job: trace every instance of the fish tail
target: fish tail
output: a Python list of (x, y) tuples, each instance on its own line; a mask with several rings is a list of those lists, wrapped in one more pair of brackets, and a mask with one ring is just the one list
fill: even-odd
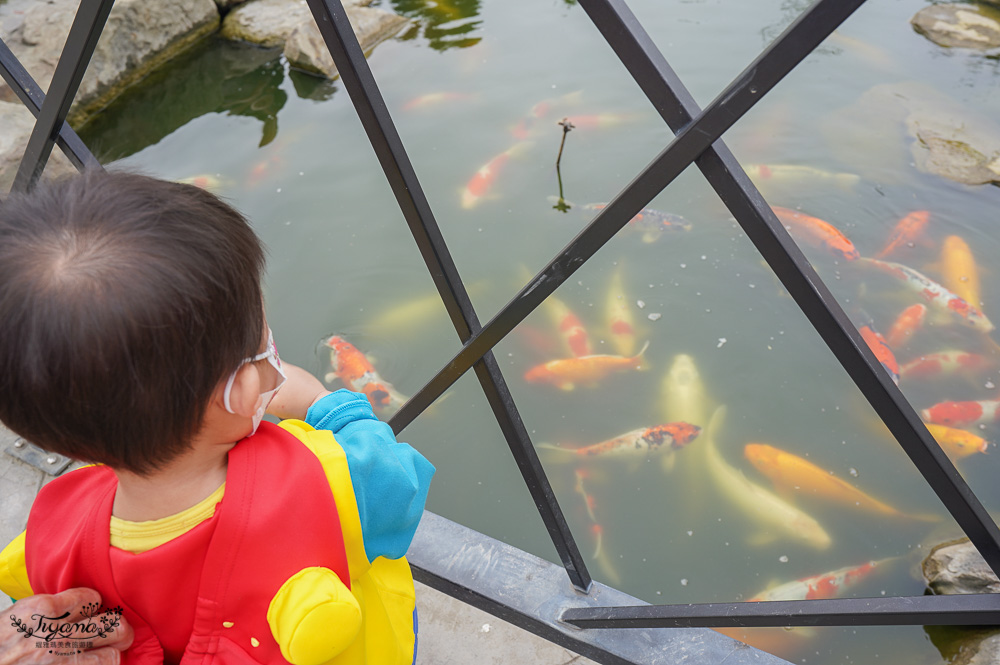
[(636, 363), (636, 369), (641, 371), (649, 369), (649, 365), (643, 356), (650, 343), (647, 339), (641, 348), (632, 358)]

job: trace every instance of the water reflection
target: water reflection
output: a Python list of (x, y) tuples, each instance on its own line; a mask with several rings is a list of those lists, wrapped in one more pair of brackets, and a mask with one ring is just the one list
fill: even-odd
[(476, 45), (481, 41), (481, 37), (475, 34), (479, 29), (482, 22), (479, 18), (480, 8), (480, 0), (392, 0), (391, 4), (395, 12), (414, 20), (416, 26), (398, 38), (402, 40), (415, 39), (422, 34), (432, 49), (442, 51), (452, 48), (465, 48)]

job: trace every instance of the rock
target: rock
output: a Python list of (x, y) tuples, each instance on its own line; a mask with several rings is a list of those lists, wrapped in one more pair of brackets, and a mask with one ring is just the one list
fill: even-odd
[[(291, 67), (332, 79), (338, 76), (337, 68), (315, 22), (308, 21), (295, 29), (286, 41), (284, 53)], [(393, 36), (409, 23), (408, 19), (384, 10), (358, 6), (347, 8), (347, 15), (363, 51), (367, 54), (379, 43)]]
[[(187, 47), (216, 30), (220, 16), (213, 0), (175, 0), (156, 2), (145, 0), (118, 0), (114, 5), (70, 111), (68, 121), (75, 126), (81, 124), (126, 88)], [(47, 0), (36, 3), (24, 12), (22, 20), (14, 23), (0, 35), (43, 90), (47, 89), (77, 8), (79, 0)], [(14, 101), (16, 96), (5, 84), (0, 89), (0, 100)]]
[(996, 628), (981, 626), (976, 627), (956, 626), (923, 626), (932, 644), (937, 648), (945, 663), (949, 665), (995, 665), (1000, 662), (1000, 632)]
[(1000, 12), (989, 7), (966, 4), (934, 4), (921, 9), (911, 20), (911, 24), (915, 30), (937, 44), (946, 47), (956, 47), (983, 50), (992, 50), (1000, 48)]
[[(32, 114), (19, 102), (0, 102), (0, 126), (3, 130), (0, 134), (0, 194), (6, 194), (13, 183), (19, 165), (35, 122)], [(76, 172), (76, 169), (57, 146), (54, 147), (42, 177), (49, 178)]]
[(966, 537), (958, 540), (942, 543), (933, 548), (922, 564), (923, 573), (929, 588), (937, 595), (992, 593), (1000, 592), (1000, 581), (986, 563), (978, 551)]
[[(282, 47), (293, 30), (304, 23), (312, 20), (312, 14), (306, 0), (252, 0), (242, 4), (229, 13), (222, 22), (221, 36), (229, 40), (244, 41), (266, 47)], [(349, 0), (344, 3), (345, 8), (370, 4), (372, 0)]]

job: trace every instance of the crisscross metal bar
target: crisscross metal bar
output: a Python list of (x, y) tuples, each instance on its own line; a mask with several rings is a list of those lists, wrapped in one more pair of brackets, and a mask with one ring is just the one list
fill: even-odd
[[(309, 5), (410, 229), (460, 338), (464, 342), (481, 329), (480, 322), (383, 100), (342, 4), (339, 0), (308, 0)], [(475, 362), (476, 374), (525, 482), (573, 585), (586, 592), (592, 581), (581, 554), (556, 498), (494, 356), (490, 350)], [(401, 431), (409, 421), (393, 417), (389, 421), (395, 432)]]
[[(995, 572), (1000, 576), (1000, 532), (992, 518), (929, 432), (897, 386), (892, 383), (845, 313), (785, 230), (723, 142), (719, 141), (700, 156), (696, 163), (807, 317), (914, 463), (916, 467)], [(580, 0), (583, 7), (667, 123), (675, 130), (686, 124), (700, 109), (622, 0)], [(788, 611), (817, 620), (824, 606), (811, 604), (803, 606), (788, 606)], [(783, 625), (788, 616), (779, 613), (783, 606), (770, 606), (772, 625)], [(911, 623), (929, 623), (927, 617), (907, 613)], [(885, 599), (889, 605), (907, 606), (906, 599)], [(595, 617), (601, 613), (595, 609), (587, 609)], [(672, 622), (658, 625), (680, 625)]]
[[(0, 38), (0, 74), (37, 121), (45, 96), (35, 81), (5, 43)], [(56, 143), (76, 168), (104, 168), (70, 126), (64, 120), (57, 136)]]
[(25, 191), (34, 187), (44, 168), (54, 143), (67, 115), (111, 10), (114, 0), (81, 1), (51, 80), (48, 92), (43, 101), (13, 184), (13, 190)]
[(861, 4), (865, 0), (818, 0), (735, 79), (695, 118), (679, 131), (667, 147), (633, 180), (490, 321), (467, 341), (465, 345), (395, 416), (406, 424), (434, 401), (485, 353), (492, 348), (599, 249), (655, 196), (712, 144)]

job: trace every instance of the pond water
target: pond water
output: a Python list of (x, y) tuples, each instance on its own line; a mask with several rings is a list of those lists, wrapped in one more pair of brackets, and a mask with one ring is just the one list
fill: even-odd
[[(691, 167), (649, 204), (673, 223), (668, 231), (626, 227), (494, 350), (509, 387), (594, 577), (652, 603), (747, 600), (778, 584), (876, 561), (878, 566), (831, 591), (844, 596), (919, 595), (925, 592), (918, 565), (931, 546), (961, 533), (698, 171)], [(249, 216), (269, 247), (268, 315), (283, 357), (324, 377), (331, 371), (327, 336), (339, 334), (369, 356), (380, 374), (406, 396), (417, 390), (461, 348), (342, 84), (291, 72), (279, 53), (210, 40), (183, 55), (79, 130), (104, 163), (175, 179), (199, 177)], [(665, 146), (672, 136), (578, 5), (568, 1), (399, 0), (382, 4), (413, 19), (413, 27), (373, 51), (368, 61), (482, 322), (487, 320)], [(1000, 317), (995, 259), (1000, 255), (1000, 187), (962, 185), (918, 169), (899, 101), (940, 114), (1000, 118), (998, 60), (934, 45), (909, 27), (921, 0), (871, 0), (723, 138), (750, 170), (770, 203), (825, 220), (847, 235), (864, 258), (879, 255), (902, 217), (926, 210), (925, 230), (883, 256), (940, 281), (948, 279), (942, 252), (950, 235), (964, 239), (978, 266), (983, 313)], [(438, 468), (428, 509), (553, 561), (557, 558), (476, 379), (467, 374), (398, 437), (418, 447)], [(629, 5), (700, 104), (705, 105), (808, 5), (802, 1), (636, 0)], [(949, 653), (951, 633), (920, 627), (757, 631), (746, 639), (795, 662), (941, 663)], [(900, 365), (932, 353), (958, 350), (983, 356), (984, 368), (955, 375), (905, 373), (899, 386), (918, 411), (945, 400), (996, 400), (1000, 359), (994, 339), (931, 307), (924, 325), (892, 344)], [(854, 321), (887, 335), (901, 312), (922, 299), (898, 280), (802, 240), (803, 251)], [(579, 318), (592, 354), (635, 354), (648, 342), (639, 364), (571, 389), (525, 378), (531, 367), (572, 355), (557, 323), (569, 310)], [(703, 428), (688, 444), (645, 453), (587, 457), (564, 451), (677, 420)], [(988, 440), (989, 451), (955, 459), (958, 467), (990, 512), (1000, 508), (995, 423), (967, 430)], [(808, 489), (830, 474), (882, 503), (873, 504), (838, 486), (827, 499)], [(794, 455), (788, 463), (755, 460), (761, 443)], [(633, 322), (635, 333), (620, 340), (610, 329), (615, 310)], [(565, 117), (573, 123), (555, 170)], [(976, 268), (966, 268), (955, 289), (973, 284)], [(488, 162), (495, 177), (469, 183)], [(775, 486), (768, 473), (787, 472), (787, 485)], [(787, 528), (796, 518), (823, 531)]]

